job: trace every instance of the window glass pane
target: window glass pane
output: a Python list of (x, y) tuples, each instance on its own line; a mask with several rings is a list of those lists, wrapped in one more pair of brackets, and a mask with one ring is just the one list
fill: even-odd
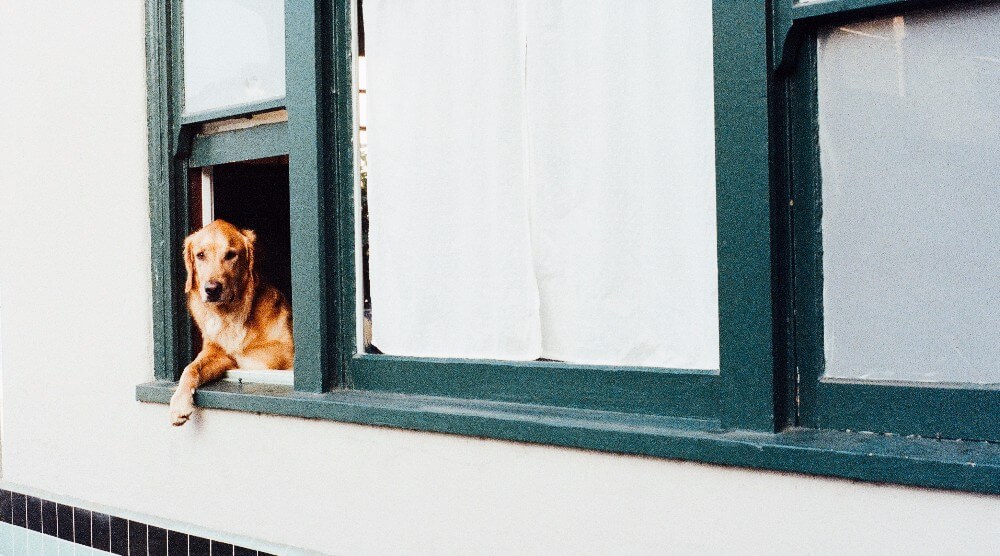
[(825, 29), (819, 36), (819, 112), (823, 210), (824, 336), (827, 376), (866, 379), (992, 383), (1000, 380), (1000, 159), (1000, 7), (996, 4), (927, 11)]
[(712, 17), (711, 2), (649, 0), (566, 3), (553, 1), (433, 0), (418, 3), (364, 0), (366, 164), (372, 344), (383, 352), (404, 355), (532, 360), (542, 358), (578, 363), (704, 369), (719, 369)]
[(280, 98), (285, 95), (284, 0), (184, 0), (183, 5), (185, 113), (193, 113)]

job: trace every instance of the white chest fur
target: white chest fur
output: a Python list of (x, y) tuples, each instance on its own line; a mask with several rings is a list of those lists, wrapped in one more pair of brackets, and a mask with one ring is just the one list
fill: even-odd
[(217, 337), (222, 328), (222, 318), (211, 314), (205, 321), (203, 327), (203, 332), (206, 337), (212, 338)]
[(217, 344), (229, 355), (234, 356), (242, 352), (246, 338), (246, 327), (225, 321), (223, 317), (211, 314), (207, 316), (202, 324), (202, 331), (206, 339)]

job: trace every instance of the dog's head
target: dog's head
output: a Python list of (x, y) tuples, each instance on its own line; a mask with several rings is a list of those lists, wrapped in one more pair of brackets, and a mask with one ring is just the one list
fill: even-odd
[(254, 258), (256, 235), (252, 230), (242, 230), (223, 220), (216, 220), (188, 236), (184, 243), (184, 258), (187, 275), (184, 292), (190, 293), (196, 291), (201, 301), (212, 304), (229, 304), (240, 300), (256, 286), (257, 278), (255, 273)]

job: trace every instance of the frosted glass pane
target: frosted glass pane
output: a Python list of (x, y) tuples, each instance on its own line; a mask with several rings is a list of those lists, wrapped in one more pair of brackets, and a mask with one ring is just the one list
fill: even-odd
[(902, 16), (826, 29), (819, 37), (819, 110), (823, 208), (823, 252), (826, 376), (846, 378), (943, 382), (1000, 383), (1000, 177), (1000, 4), (916, 12)]
[(284, 0), (185, 0), (183, 4), (184, 12), (184, 57), (185, 113), (193, 113), (284, 97), (285, 91)]

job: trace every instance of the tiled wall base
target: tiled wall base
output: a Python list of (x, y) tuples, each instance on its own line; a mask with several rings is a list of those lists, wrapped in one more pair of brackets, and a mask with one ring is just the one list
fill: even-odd
[(165, 529), (80, 508), (64, 505), (15, 492), (0, 489), (0, 556), (96, 555), (109, 553), (126, 556), (271, 556), (258, 551)]
[(84, 555), (88, 556), (104, 554), (106, 553), (93, 548), (80, 545), (38, 532), (30, 530), (7, 523), (0, 523), (0, 555), (6, 556), (39, 555), (45, 556), (52, 555)]

